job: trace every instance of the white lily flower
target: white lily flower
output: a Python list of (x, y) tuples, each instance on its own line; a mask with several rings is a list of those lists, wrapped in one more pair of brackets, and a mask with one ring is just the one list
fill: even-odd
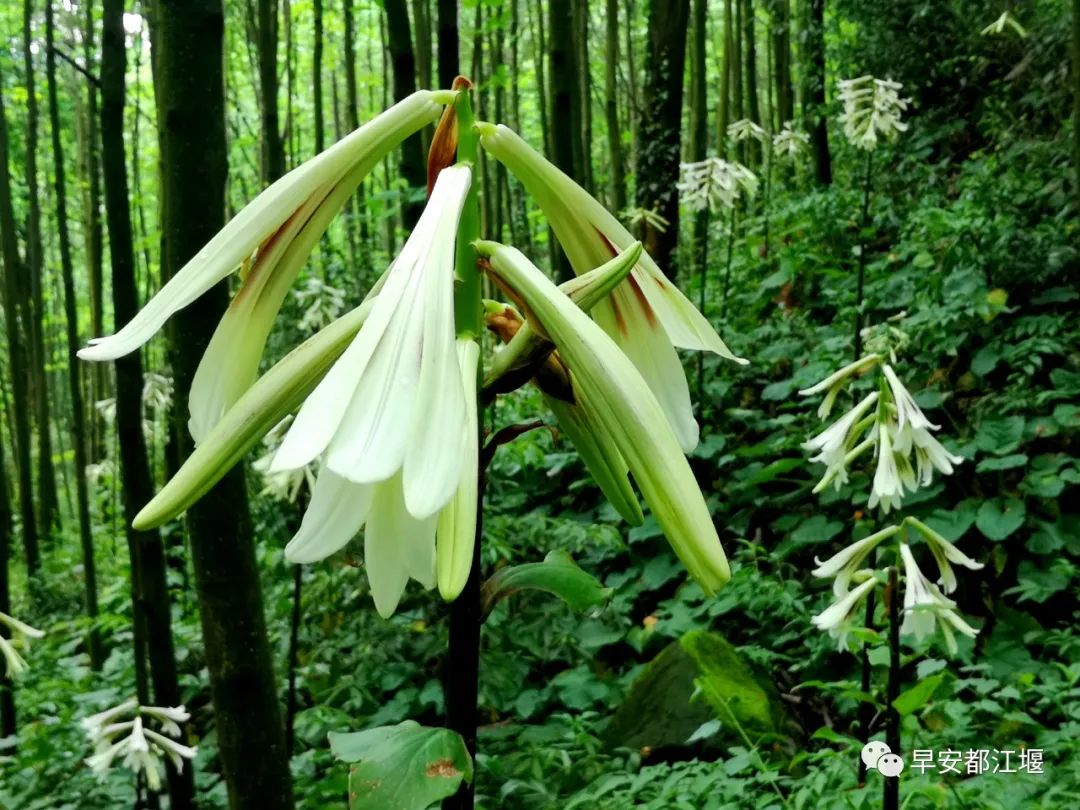
[(876, 79), (872, 76), (867, 75), (852, 79), (838, 81), (839, 98), (844, 108), (839, 120), (844, 124), (844, 135), (857, 148), (871, 151), (876, 148), (879, 135), (891, 139), (908, 128), (901, 118), (909, 103), (909, 99), (900, 98), (899, 92), (903, 86), (896, 81)]
[(108, 726), (118, 717), (128, 714), (139, 705), (134, 697), (124, 702), (101, 712), (87, 717), (80, 720), (80, 725), (92, 742), (96, 741), (101, 735), (104, 728)]
[(290, 413), (263, 438), (263, 444), (270, 449), (267, 453), (252, 462), (252, 469), (262, 477), (264, 485), (260, 493), (285, 502), (294, 503), (305, 483), (309, 492), (315, 487), (315, 471), (312, 464), (289, 470), (272, 471), (271, 467), (278, 448), (293, 419)]
[(240, 267), (243, 283), (214, 334), (194, 377), (189, 398), (190, 430), (197, 444), (255, 379), (262, 350), (274, 318), (288, 290), (311, 250), (366, 174), (401, 141), (437, 117), (441, 106), (454, 96), (448, 92), (418, 91), (271, 185), (241, 211), (160, 290), (129, 323), (113, 336), (93, 339), (78, 355), (87, 360), (110, 360), (129, 354), (150, 339), (171, 315), (192, 302)]
[(900, 631), (904, 634), (912, 633), (919, 641), (934, 633), (937, 619), (943, 620), (941, 624), (949, 654), (956, 654), (957, 647), (953, 633), (954, 629), (974, 639), (978, 631), (966, 623), (955, 611), (956, 603), (944, 595), (920, 570), (907, 544), (902, 543), (900, 549), (905, 571), (904, 620)]
[(811, 623), (820, 630), (827, 632), (838, 641), (838, 648), (845, 651), (847, 644), (847, 637), (854, 622), (858, 607), (878, 583), (872, 571), (864, 570), (857, 573), (867, 578), (863, 582), (844, 594), (823, 611), (811, 618)]
[(44, 636), (44, 632), (36, 629), (0, 611), (0, 626), (6, 627), (11, 637), (5, 639), (4, 634), (0, 633), (0, 656), (4, 658), (6, 675), (12, 679), (22, 674), (29, 667), (16, 648), (17, 646), (28, 647), (28, 639), (39, 639)]
[(939, 430), (940, 426), (931, 423), (889, 365), (884, 363), (882, 370), (891, 391), (896, 412), (897, 426), (894, 448), (896, 452), (906, 457), (914, 447), (916, 458), (918, 484), (925, 486), (931, 484), (934, 468), (945, 474), (951, 474), (955, 466), (963, 461), (962, 457), (950, 453), (931, 435), (930, 430)]
[(626, 222), (633, 226), (637, 226), (643, 223), (661, 233), (665, 232), (670, 225), (670, 221), (659, 213), (655, 208), (651, 209), (647, 209), (643, 207), (632, 207), (621, 212), (620, 215)]
[(981, 30), (981, 35), (998, 35), (1003, 34), (1007, 26), (1011, 28), (1022, 38), (1026, 38), (1028, 34), (1026, 30), (1010, 12), (1006, 10), (993, 22)]
[(981, 570), (984, 565), (967, 556), (940, 534), (921, 521), (913, 517), (909, 517), (904, 521), (913, 526), (926, 540), (937, 563), (940, 575), (939, 580), (945, 593), (949, 594), (955, 591), (957, 587), (957, 580), (952, 567), (952, 563), (964, 566), (970, 570)]
[(806, 150), (809, 143), (809, 134), (794, 129), (792, 122), (787, 122), (781, 131), (773, 137), (772, 145), (774, 153), (781, 158), (793, 161)]
[[(592, 310), (593, 317), (633, 363), (659, 401), (684, 451), (689, 453), (697, 444), (698, 432), (685, 373), (674, 347), (712, 352), (745, 365), (746, 361), (733, 355), (710, 324), (644, 252), (626, 280)], [(484, 149), (506, 166), (523, 184), (542, 209), (576, 274), (582, 275), (606, 263), (636, 241), (626, 228), (592, 196), (532, 149), (507, 126), (477, 125)]]
[(316, 276), (310, 276), (301, 286), (294, 291), (294, 296), (305, 309), (298, 328), (306, 332), (317, 332), (338, 318), (345, 309), (345, 292), (324, 282)]
[(864, 560), (880, 543), (896, 534), (899, 530), (899, 526), (891, 526), (849, 545), (823, 562), (815, 557), (818, 567), (811, 572), (815, 576), (821, 578), (835, 577), (833, 588), (835, 596), (840, 597), (848, 592), (848, 585)]
[(728, 564), (707, 506), (664, 411), (639, 371), (611, 337), (518, 250), (492, 242), (477, 242), (477, 251), (490, 257), (490, 272), (524, 304), (531, 327), (554, 344), (570, 375), (572, 389), (584, 394), (575, 401), (586, 410), (586, 421), (597, 431), (602, 431), (621, 455), (665, 536), (690, 573), (708, 595), (713, 593), (731, 577)]
[(811, 396), (826, 391), (826, 396), (818, 409), (817, 414), (820, 419), (825, 419), (830, 412), (840, 391), (849, 379), (866, 371), (882, 361), (881, 355), (871, 353), (847, 365), (810, 387), (798, 391), (799, 396)]
[(348, 348), (305, 401), (276, 454), (271, 472), (306, 466), (325, 450), (324, 470), (357, 484), (383, 483), (400, 473), (408, 513), (419, 521), (434, 515), (448, 502), (459, 484), (465, 435), (465, 397), (456, 356), (453, 307), (454, 249), (458, 220), (471, 179), (469, 167), (457, 166), (442, 170), (418, 224), (389, 270), (368, 318)]
[(186, 722), (191, 718), (184, 705), (175, 707), (141, 706), (140, 712), (151, 717), (159, 723), (163, 732), (173, 737), (179, 737), (182, 733), (179, 724)]
[(758, 181), (754, 173), (741, 164), (724, 160), (718, 157), (711, 157), (699, 162), (680, 164), (681, 178), (677, 185), (682, 202), (692, 210), (699, 211), (707, 209), (714, 211), (733, 208), (743, 196), (752, 197), (757, 191)]
[(197, 747), (184, 745), (169, 737), (148, 728), (143, 728), (144, 733), (151, 744), (162, 753), (169, 757), (179, 772), (182, 772), (184, 760), (192, 760), (197, 754)]
[(734, 122), (727, 127), (727, 134), (735, 143), (751, 139), (764, 143), (768, 138), (768, 134), (762, 127), (748, 119), (741, 119)]
[(817, 450), (818, 454), (809, 459), (813, 462), (819, 462), (826, 465), (825, 479), (835, 480), (837, 490), (847, 481), (846, 465), (850, 447), (862, 432), (853, 430), (862, 417), (878, 401), (879, 393), (875, 391), (869, 394), (847, 413), (819, 434), (803, 444), (803, 448), (810, 451)]
[(873, 481), (871, 495), (867, 505), (872, 509), (879, 504), (886, 515), (892, 509), (900, 509), (903, 492), (903, 481), (901, 472), (898, 466), (898, 458), (893, 449), (890, 426), (881, 422), (877, 425), (878, 435), (877, 449), (878, 461)]

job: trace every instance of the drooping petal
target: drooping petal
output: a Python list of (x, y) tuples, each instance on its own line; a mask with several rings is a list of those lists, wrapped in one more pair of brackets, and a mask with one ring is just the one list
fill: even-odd
[(366, 526), (364, 547), (365, 565), (376, 610), (384, 618), (388, 618), (394, 613), (410, 576), (422, 582), (434, 584), (435, 574), (435, 539), (436, 517), (418, 520), (410, 515), (405, 506), (400, 472), (376, 486), (374, 498)]
[(150, 339), (173, 313), (185, 307), (235, 270), (246, 259), (320, 188), (340, 178), (353, 166), (363, 161), (371, 168), (405, 138), (436, 118), (447, 98), (445, 93), (420, 91), (411, 95), (309, 161), (277, 180), (243, 209), (182, 268), (178, 271), (129, 323), (112, 336), (95, 338), (78, 354), (84, 360), (112, 360), (130, 353)]
[(456, 342), (461, 384), (468, 393), (465, 398), (463, 467), (458, 488), (453, 497), (440, 511), (437, 522), (436, 543), (437, 582), (441, 596), (447, 601), (455, 600), (464, 588), (472, 566), (478, 511), (479, 431), (477, 397), (475, 391), (479, 358), (479, 344), (470, 339), (460, 339)]
[(285, 548), (285, 558), (294, 563), (312, 563), (328, 557), (346, 545), (359, 531), (369, 514), (374, 492), (374, 486), (354, 483), (338, 475), (324, 465), (318, 475), (310, 503), (305, 511), (300, 528)]
[(186, 510), (215, 484), (268, 432), (299, 405), (319, 383), (323, 376), (347, 347), (370, 313), (376, 298), (369, 301), (341, 317), (295, 349), (257, 380), (226, 413), (183, 464), (180, 469), (150, 503), (143, 507), (132, 523), (139, 530), (157, 527)]
[(610, 337), (517, 250), (490, 241), (476, 244), (482, 254), (491, 255), (491, 268), (505, 286), (514, 290), (558, 349), (561, 357), (582, 389), (594, 400), (600, 429), (606, 431), (623, 456), (663, 532), (690, 573), (706, 593), (712, 594), (730, 578), (730, 571), (711, 516), (665, 413), (639, 372)]

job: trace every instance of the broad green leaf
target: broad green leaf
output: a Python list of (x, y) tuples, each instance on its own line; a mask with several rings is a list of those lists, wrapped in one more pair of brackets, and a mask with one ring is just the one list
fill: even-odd
[(892, 705), (901, 716), (906, 716), (925, 706), (930, 700), (947, 675), (947, 672), (942, 671), (925, 678), (911, 688), (903, 692), (893, 701)]
[(1011, 469), (1024, 466), (1028, 460), (1027, 454), (1013, 454), (1007, 456), (995, 458), (989, 458), (981, 460), (976, 468), (977, 472), (1000, 471)]
[(1003, 455), (1010, 453), (1018, 448), (1023, 435), (1025, 421), (1023, 416), (1015, 415), (999, 418), (983, 419), (975, 435), (975, 442), (979, 449), (985, 452)]
[(988, 538), (995, 541), (1002, 541), (1020, 528), (1024, 521), (1026, 513), (1025, 505), (1021, 500), (1014, 498), (998, 498), (986, 501), (980, 506), (976, 519), (976, 524), (980, 531)]
[(384, 726), (353, 733), (329, 733), (332, 755), (346, 763), (356, 763), (350, 768), (349, 785), (349, 809), (356, 810), (424, 810), (439, 801), (456, 793), (463, 779), (471, 782), (473, 774), (472, 762), (461, 736), (448, 729), (422, 726), (410, 719), (394, 726)]
[(925, 519), (926, 524), (943, 536), (948, 541), (955, 542), (966, 533), (975, 522), (977, 509), (976, 508), (977, 500), (969, 499), (961, 502), (951, 509), (938, 509)]
[(501, 568), (482, 585), (482, 614), (486, 617), (498, 602), (519, 591), (526, 589), (540, 590), (551, 594), (563, 600), (574, 610), (580, 612), (602, 604), (610, 598), (612, 590), (603, 587), (597, 579), (580, 568), (566, 552), (557, 550), (549, 553), (542, 563), (529, 563)]

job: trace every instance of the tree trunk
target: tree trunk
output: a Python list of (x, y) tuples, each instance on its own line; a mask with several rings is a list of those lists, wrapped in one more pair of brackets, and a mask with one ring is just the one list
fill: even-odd
[[(142, 425), (143, 370), (139, 351), (116, 361), (116, 419), (122, 476), (125, 525), (132, 560), (137, 644), (140, 636), (145, 640), (155, 703), (173, 707), (181, 702), (171, 631), (171, 620), (163, 545), (157, 531), (137, 531), (130, 526), (135, 515), (154, 494)], [(124, 143), (124, 119), (126, 61), (123, 0), (105, 0), (103, 7), (101, 81), (102, 102), (101, 119), (103, 176), (112, 273), (112, 294), (116, 328), (127, 322), (138, 312), (138, 306)], [(168, 761), (167, 772), (171, 807), (194, 808), (194, 788), (191, 767), (180, 773)]]
[(775, 66), (775, 81), (778, 117), (778, 126), (782, 127), (788, 122), (794, 120), (794, 97), (791, 72), (791, 0), (773, 0), (773, 43)]
[(313, 42), (312, 88), (314, 99), (315, 154), (321, 153), (325, 146), (325, 130), (323, 96), (322, 67), (324, 38), (323, 25), (323, 0), (314, 0), (313, 13)]
[(263, 183), (267, 185), (285, 174), (285, 157), (278, 112), (278, 68), (277, 53), (278, 31), (278, 0), (258, 0), (257, 12), (258, 24), (258, 50), (260, 94), (262, 105), (262, 131), (261, 152)]
[(432, 89), (433, 83), (432, 58), (432, 47), (429, 0), (412, 0), (413, 18), (415, 22), (415, 44), (417, 77), (420, 87), (426, 89)]
[(824, 108), (826, 96), (824, 18), (825, 0), (807, 0), (807, 22), (803, 34), (805, 44), (804, 59), (803, 111), (806, 129), (810, 134), (814, 156), (816, 181), (820, 185), (829, 185), (832, 181), (831, 161), (828, 140), (827, 122)]
[(606, 0), (606, 53), (605, 76), (605, 109), (610, 159), (610, 195), (609, 204), (617, 216), (626, 208), (626, 181), (621, 128), (619, 123), (618, 110), (617, 72), (619, 61), (619, 0)]
[[(103, 662), (102, 646), (96, 625), (98, 613), (96, 570), (86, 475), (87, 455), (86, 417), (77, 351), (80, 347), (77, 326), (78, 314), (68, 224), (66, 180), (56, 79), (56, 58), (54, 44), (54, 17), (53, 0), (46, 0), (46, 46), (48, 101), (54, 168), (56, 213), (62, 275), (68, 356), (67, 363), (71, 402), (72, 440), (74, 447), (76, 490), (76, 503), (84, 581), (84, 609), (92, 625), (86, 640), (92, 670), (99, 670)], [(0, 513), (6, 508), (6, 493), (0, 493)], [(5, 515), (0, 514), (0, 525)]]
[[(236, 467), (186, 513), (222, 768), (233, 810), (279, 810), (294, 806), (281, 711), (276, 690), (242, 467)], [(160, 134), (162, 218), (162, 265), (167, 277), (175, 273), (224, 225), (224, 191), (226, 171), (225, 102), (223, 91), (223, 11), (221, 0), (174, 0), (156, 3), (158, 24), (159, 120), (165, 122)], [(201, 356), (227, 304), (226, 286), (223, 282), (175, 315), (174, 341), (170, 351), (177, 391), (187, 393)], [(180, 432), (183, 455), (191, 453), (192, 443), (186, 430)]]
[[(103, 290), (103, 237), (101, 217), (101, 197), (99, 164), (98, 105), (98, 90), (95, 81), (88, 79), (85, 84), (87, 101), (85, 151), (86, 193), (84, 201), (84, 247), (90, 303), (90, 334), (94, 336), (104, 335)], [(88, 371), (90, 382), (90, 407), (89, 411), (91, 430), (89, 459), (95, 463), (104, 457), (104, 439), (105, 425), (93, 404), (103, 398), (106, 386), (106, 365), (95, 362)], [(95, 0), (86, 0), (83, 36), (84, 48), (84, 65), (94, 75), (94, 59), (96, 54), (94, 14)]]
[[(704, 160), (707, 154), (708, 122), (706, 51), (706, 37), (708, 4), (707, 0), (693, 0), (692, 13), (691, 65), (690, 134), (688, 159), (691, 163)], [(703, 210), (693, 217), (693, 246), (698, 278), (703, 280), (705, 271), (707, 228), (707, 214)]]
[(26, 92), (27, 130), (24, 158), (25, 180), (28, 198), (26, 228), (26, 260), (29, 284), (29, 297), (25, 300), (29, 306), (29, 346), (31, 388), (34, 400), (37, 445), (39, 529), (46, 537), (58, 526), (59, 516), (49, 413), (50, 407), (47, 370), (48, 354), (43, 326), (45, 319), (43, 288), (44, 263), (42, 256), (41, 214), (37, 183), (38, 113), (35, 81), (36, 71), (33, 61), (33, 0), (23, 0), (23, 60)]
[[(580, 111), (580, 85), (577, 68), (574, 16), (574, 0), (550, 0), (547, 36), (549, 51), (550, 106), (548, 116), (550, 127), (550, 157), (555, 165), (579, 183), (585, 179), (580, 175), (581, 164)], [(573, 272), (562, 248), (555, 248), (556, 260), (553, 271), (556, 280), (563, 281), (573, 277)]]
[[(353, 0), (344, 0), (344, 18), (345, 34), (344, 49), (346, 94), (345, 117), (348, 132), (352, 132), (359, 127), (359, 109), (356, 74), (356, 58), (354, 36)], [(349, 220), (350, 244), (359, 239), (359, 248), (355, 251), (357, 272), (362, 281), (370, 265), (365, 197), (367, 181), (361, 183), (349, 204)]]
[(32, 485), (31, 446), (32, 441), (27, 386), (27, 361), (24, 335), (28, 333), (21, 323), (24, 314), (18, 304), (21, 291), (20, 277), (24, 272), (18, 250), (8, 158), (9, 153), (6, 118), (3, 95), (3, 75), (0, 71), (0, 246), (2, 250), (4, 277), (4, 316), (9, 359), (8, 370), (11, 380), (13, 399), (12, 406), (15, 428), (15, 463), (18, 479), (20, 514), (24, 553), (29, 575), (33, 576), (39, 570), (40, 558)]
[[(741, 0), (743, 9), (743, 32), (745, 40), (745, 63), (747, 110), (747, 117), (754, 123), (760, 125), (761, 118), (758, 94), (755, 19), (753, 0)], [(753, 140), (748, 143), (749, 147), (747, 157), (749, 161), (755, 165), (759, 163), (761, 158), (761, 144)]]
[[(0, 612), (11, 615), (9, 581), (9, 567), (12, 527), (12, 516), (7, 484), (2, 432), (0, 432)], [(0, 737), (13, 737), (16, 732), (16, 718), (14, 698), (14, 681), (6, 675), (6, 667), (0, 673)], [(6, 634), (6, 628), (0, 628), (0, 632)]]
[(644, 101), (644, 111), (638, 148), (637, 206), (649, 210), (655, 210), (670, 223), (663, 231), (648, 222), (643, 223), (643, 244), (664, 273), (674, 279), (677, 275), (677, 252), (679, 228), (679, 211), (677, 189), (679, 174), (685, 46), (689, 19), (689, 0), (674, 0), (670, 2), (650, 1), (648, 9), (649, 46), (646, 55)]
[(1074, 192), (1077, 197), (1078, 214), (1080, 214), (1080, 0), (1073, 0), (1072, 9), (1072, 36), (1073, 58), (1072, 70), (1073, 98), (1074, 154), (1075, 186)]
[[(742, 0), (733, 0), (733, 6), (734, 18), (730, 43), (732, 48), (730, 85), (732, 110), (731, 108), (731, 121), (740, 121), (745, 117), (744, 94), (744, 81), (742, 55), (743, 8)], [(746, 151), (744, 143), (740, 143), (735, 146), (735, 153), (738, 160), (742, 162), (746, 162)]]
[(732, 122), (732, 79), (733, 73), (732, 58), (734, 49), (732, 34), (734, 23), (732, 4), (733, 0), (724, 0), (724, 20), (722, 36), (723, 43), (717, 121), (717, 153), (722, 158), (727, 158), (727, 128)]
[(579, 175), (582, 179), (582, 185), (591, 192), (594, 188), (592, 166), (592, 107), (591, 100), (592, 94), (591, 69), (589, 55), (589, 13), (588, 0), (575, 0), (575, 24), (574, 29), (577, 48), (575, 54), (580, 85), (578, 100), (581, 139)]
[(458, 3), (454, 0), (437, 0), (438, 52), (438, 73), (439, 87), (443, 89), (449, 89), (460, 72), (459, 59)]
[[(406, 0), (385, 0), (388, 45), (393, 71), (393, 96), (396, 103), (416, 91), (416, 66)], [(402, 143), (401, 150), (400, 173), (408, 184), (407, 197), (402, 206), (403, 223), (406, 229), (412, 231), (423, 209), (423, 201), (409, 199), (426, 186), (426, 165), (423, 154), (420, 133), (414, 133)]]

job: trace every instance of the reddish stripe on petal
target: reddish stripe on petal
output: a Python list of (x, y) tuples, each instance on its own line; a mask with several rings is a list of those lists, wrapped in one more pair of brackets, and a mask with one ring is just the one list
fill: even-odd
[(611, 254), (613, 258), (618, 255), (619, 251), (605, 234), (594, 226), (594, 229), (600, 237)]
[(617, 300), (613, 294), (609, 298), (618, 330), (624, 335), (628, 335), (628, 330), (625, 319), (622, 313)]
[(626, 279), (634, 293), (643, 311), (650, 326), (655, 327), (658, 321), (654, 311), (648, 301), (635, 275), (631, 272)]

